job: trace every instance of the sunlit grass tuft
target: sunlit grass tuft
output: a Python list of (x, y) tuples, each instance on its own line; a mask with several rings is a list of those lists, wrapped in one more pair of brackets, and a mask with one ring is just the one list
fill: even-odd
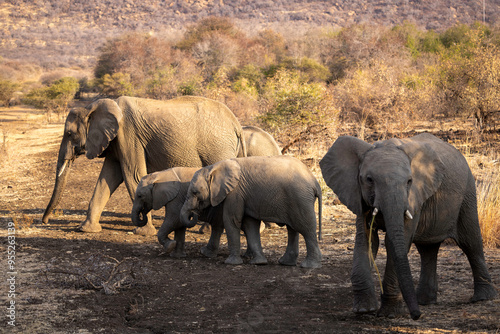
[(477, 195), (479, 219), (484, 246), (489, 247), (500, 247), (500, 174), (491, 172), (490, 174), (486, 176), (482, 182), (478, 183), (477, 188)]

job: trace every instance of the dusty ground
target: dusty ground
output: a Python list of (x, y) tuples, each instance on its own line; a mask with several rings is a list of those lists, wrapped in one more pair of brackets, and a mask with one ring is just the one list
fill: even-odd
[[(83, 234), (74, 231), (84, 217), (102, 161), (81, 158), (76, 161), (64, 197), (54, 218), (47, 225), (41, 224), (41, 217), (51, 195), (55, 173), (55, 162), (64, 122), (52, 120), (50, 124), (40, 112), (18, 108), (0, 110), (0, 214), (2, 301), (0, 329), (22, 333), (271, 333), (281, 332), (308, 333), (320, 332), (343, 333), (371, 332), (376, 333), (430, 333), (485, 332), (498, 333), (500, 329), (500, 300), (468, 304), (468, 300), (472, 295), (472, 279), (469, 266), (463, 253), (451, 243), (441, 246), (438, 268), (440, 290), (437, 304), (420, 308), (424, 315), (416, 322), (407, 317), (392, 319), (378, 318), (372, 315), (356, 316), (351, 312), (352, 296), (350, 284), (350, 272), (353, 244), (353, 216), (341, 205), (333, 205), (330, 198), (325, 199), (323, 216), (324, 238), (320, 245), (324, 256), (323, 268), (312, 270), (281, 266), (276, 263), (286, 247), (286, 230), (277, 227), (265, 230), (262, 235), (263, 246), (269, 262), (267, 266), (240, 265), (230, 266), (222, 264), (228, 252), (224, 238), (220, 255), (215, 259), (204, 259), (198, 252), (209, 236), (198, 234), (195, 229), (187, 233), (187, 259), (174, 259), (165, 255), (154, 237), (140, 237), (133, 234), (129, 214), (132, 204), (122, 185), (109, 202), (102, 217), (103, 232), (98, 234)], [(493, 281), (500, 286), (500, 249), (486, 249), (486, 255)], [(7, 264), (9, 225), (15, 225), (15, 260), (11, 269)], [(15, 300), (15, 327), (9, 326), (6, 307)], [(413, 247), (410, 256), (415, 281), (418, 277), (419, 259)], [(377, 260), (378, 268), (384, 269), (385, 253), (382, 249)], [(15, 279), (14, 287), (4, 284), (12, 275)], [(161, 222), (162, 211), (155, 213), (157, 227)], [(301, 259), (305, 254), (304, 244), (301, 239)], [(9, 295), (9, 290), (15, 293), (15, 298)]]

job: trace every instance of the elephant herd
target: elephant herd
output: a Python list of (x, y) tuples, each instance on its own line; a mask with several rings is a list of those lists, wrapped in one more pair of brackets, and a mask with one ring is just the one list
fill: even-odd
[[(84, 154), (90, 159), (103, 156), (104, 161), (84, 222), (78, 227), (81, 232), (101, 232), (100, 216), (110, 196), (124, 181), (132, 201), (132, 220), (138, 234), (149, 235), (157, 232), (152, 223), (151, 211), (165, 207), (165, 219), (157, 234), (160, 243), (172, 257), (185, 257), (185, 231), (199, 222), (208, 222), (212, 227), (209, 243), (200, 250), (206, 257), (216, 257), (220, 238), (225, 229), (230, 256), (224, 261), (229, 264), (241, 264), (240, 245), (240, 229), (248, 239), (245, 255), (251, 264), (266, 264), (267, 260), (262, 251), (260, 236), (260, 221), (276, 223), (287, 227), (288, 243), (285, 253), (278, 261), (284, 265), (296, 265), (299, 251), (299, 234), (303, 236), (308, 251), (301, 267), (316, 268), (321, 267), (321, 253), (318, 243), (315, 203), (318, 198), (319, 235), (321, 239), (322, 194), (318, 181), (308, 168), (299, 159), (282, 155), (277, 144), (267, 132), (255, 127), (242, 127), (235, 116), (224, 104), (201, 97), (182, 97), (164, 101), (126, 97), (115, 99), (100, 99), (83, 108), (72, 109), (67, 118), (58, 156), (54, 191), (42, 219), (45, 224), (60, 200), (73, 162), (79, 156)], [(421, 316), (418, 306), (437, 302), (437, 256), (440, 245), (447, 238), (453, 238), (469, 259), (474, 281), (473, 302), (495, 298), (498, 294), (491, 282), (484, 256), (478, 217), (475, 182), (465, 158), (452, 146), (429, 134), (424, 133), (411, 138), (379, 141), (371, 144), (351, 136), (340, 136), (320, 161), (321, 172), (326, 183), (356, 217), (356, 230), (351, 279), (355, 313), (376, 313), (380, 316), (392, 317), (405, 313), (403, 301), (414, 320)], [(387, 259), (379, 305), (372, 277), (370, 260), (376, 256), (379, 244), (377, 229), (386, 232)], [(418, 286), (414, 287), (407, 254), (413, 242), (421, 256), (421, 270)], [(168, 237), (174, 231), (174, 240)]]

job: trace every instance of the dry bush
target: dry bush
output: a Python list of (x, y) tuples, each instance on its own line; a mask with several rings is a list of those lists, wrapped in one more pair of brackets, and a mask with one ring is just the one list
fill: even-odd
[(401, 130), (405, 130), (410, 124), (410, 115), (407, 110), (402, 109), (397, 113), (394, 107), (399, 102), (398, 99), (404, 92), (404, 87), (399, 85), (399, 70), (389, 66), (382, 61), (373, 60), (371, 66), (367, 68), (361, 68), (351, 73), (340, 83), (334, 87), (336, 103), (345, 119), (353, 120), (358, 125), (357, 134), (359, 138), (364, 139), (367, 128), (385, 133), (393, 131), (392, 126), (394, 125)]
[(279, 69), (274, 76), (268, 79), (260, 97), (260, 113), (259, 120), (283, 143), (282, 152), (284, 153), (293, 145), (304, 140), (308, 137), (327, 131), (331, 132), (335, 131), (338, 124), (338, 109), (331, 103), (332, 97), (330, 89), (323, 83), (314, 82), (309, 83), (308, 78), (299, 72), (283, 69)]
[(447, 115), (457, 114), (466, 117), (474, 117), (479, 128), (483, 130), (489, 126), (494, 127), (496, 114), (500, 113), (500, 50), (494, 38), (488, 36), (492, 33), (483, 26), (479, 25), (470, 30), (463, 33), (462, 40), (451, 45), (442, 58), (440, 84), (444, 93), (446, 105), (444, 110)]
[(479, 218), (484, 245), (487, 247), (500, 247), (500, 175), (498, 172), (498, 162), (496, 165), (497, 172), (492, 172), (488, 175), (480, 182), (477, 185), (477, 194)]

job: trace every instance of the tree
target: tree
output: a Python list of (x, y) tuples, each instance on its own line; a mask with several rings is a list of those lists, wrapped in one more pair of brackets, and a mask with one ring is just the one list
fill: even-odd
[(14, 92), (18, 89), (18, 84), (15, 83), (9, 80), (0, 80), (0, 101), (4, 106), (8, 108), (9, 107), (9, 103), (13, 96), (14, 96)]

